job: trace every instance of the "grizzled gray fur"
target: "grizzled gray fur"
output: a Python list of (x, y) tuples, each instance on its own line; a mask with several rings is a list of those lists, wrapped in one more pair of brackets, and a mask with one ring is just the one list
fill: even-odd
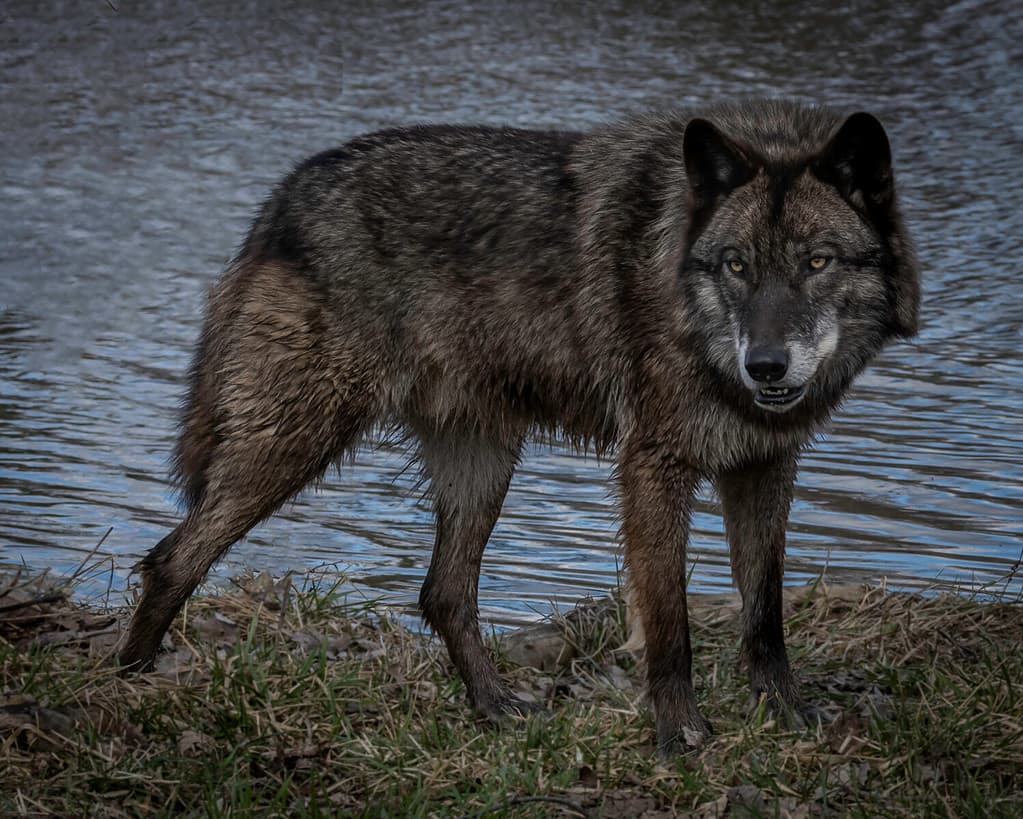
[(251, 528), (380, 429), (401, 429), (417, 443), (417, 462), (428, 479), (436, 514), (436, 543), (420, 600), (423, 616), (444, 640), (476, 711), (491, 718), (527, 710), (500, 678), (478, 632), (477, 587), (482, 555), (527, 436), (552, 433), (614, 457), (630, 589), (645, 636), (646, 672), (660, 750), (667, 753), (702, 743), (711, 729), (695, 705), (685, 587), (685, 555), (694, 494), (708, 480), (720, 493), (734, 576), (743, 598), (743, 652), (754, 694), (785, 713), (806, 712), (787, 661), (780, 610), (785, 532), (799, 455), (841, 400), (854, 378), (888, 341), (916, 332), (919, 295), (917, 264), (897, 207), (888, 139), (875, 117), (770, 102), (632, 120), (587, 134), (476, 127), (420, 126), (372, 133), (303, 163), (272, 192), (235, 260), (213, 290), (196, 355), (175, 463), (187, 510), (184, 520), (142, 560), (143, 593), (120, 657), (126, 667), (148, 666), (174, 616), (215, 561)]

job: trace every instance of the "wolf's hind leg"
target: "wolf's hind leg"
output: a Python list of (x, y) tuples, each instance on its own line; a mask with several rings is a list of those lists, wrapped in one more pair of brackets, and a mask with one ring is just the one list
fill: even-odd
[(180, 525), (147, 554), (140, 564), (143, 581), (143, 592), (132, 620), (129, 635), (120, 654), (120, 664), (128, 668), (144, 669), (150, 664), (165, 633), (179, 610), (213, 565), (229, 547), (259, 522), (268, 517), (284, 502), (323, 472), (330, 460), (312, 457), (307, 462), (297, 451), (285, 452), (273, 440), (261, 443), (248, 440), (224, 442), (218, 447), (209, 467), (206, 487), (202, 498)]
[(523, 713), (532, 709), (529, 705), (515, 698), (501, 678), (481, 638), (478, 621), (478, 582), (483, 551), (500, 512), (521, 449), (521, 436), (510, 440), (492, 439), (467, 430), (419, 428), (417, 432), (421, 442), (420, 453), (424, 473), (428, 476), (435, 505), (436, 539), (430, 566), (420, 594), (420, 605), (424, 618), (439, 634), (465, 684), (470, 702), (480, 714), (494, 721), (507, 713)]
[[(187, 461), (194, 466), (185, 474), (189, 510), (183, 522), (141, 560), (143, 591), (119, 658), (122, 666), (141, 669), (149, 665), (175, 615), (211, 567), (232, 544), (323, 472), (353, 445), (372, 420), (371, 357), (355, 358), (350, 343), (326, 325), (330, 318), (311, 289), (282, 266), (266, 263), (242, 270), (237, 291), (225, 293), (236, 301), (230, 325), (217, 330), (224, 335), (217, 369), (202, 393), (213, 403), (203, 417), (216, 418), (216, 427), (206, 436), (196, 436), (187, 426), (182, 435), (210, 444), (212, 451)], [(209, 362), (200, 358), (197, 371), (208, 369)]]

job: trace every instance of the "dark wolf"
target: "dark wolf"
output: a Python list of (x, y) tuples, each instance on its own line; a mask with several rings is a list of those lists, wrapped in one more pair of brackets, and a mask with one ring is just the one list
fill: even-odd
[(713, 109), (701, 115), (647, 116), (586, 134), (475, 127), (421, 126), (372, 133), (303, 162), (272, 192), (233, 263), (213, 290), (195, 358), (175, 464), (188, 514), (140, 563), (144, 589), (120, 658), (125, 667), (146, 667), (176, 613), (216, 560), (238, 539), (380, 428), (399, 428), (416, 442), (416, 459), (428, 481), (436, 514), (436, 542), (419, 601), (424, 618), (442, 637), (476, 710), (489, 717), (525, 710), (499, 676), (478, 632), (477, 588), (481, 559), (527, 435), (552, 434), (614, 456), (629, 583), (645, 638), (646, 676), (662, 752), (700, 743), (710, 731), (693, 694), (685, 586), (689, 524), (695, 492), (707, 480), (720, 494), (734, 577), (743, 598), (743, 653), (754, 693), (781, 709), (802, 707), (784, 643), (781, 601), (785, 532), (799, 455), (842, 399), (854, 378), (888, 341), (916, 333), (919, 295), (918, 268), (896, 201), (889, 140), (875, 117), (772, 102)]

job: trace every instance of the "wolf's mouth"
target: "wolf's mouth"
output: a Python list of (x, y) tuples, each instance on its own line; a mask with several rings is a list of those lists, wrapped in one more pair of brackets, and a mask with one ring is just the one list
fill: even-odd
[(784, 410), (798, 402), (803, 396), (805, 392), (805, 386), (787, 387), (781, 387), (762, 385), (757, 387), (754, 397), (755, 402), (762, 407), (774, 410)]

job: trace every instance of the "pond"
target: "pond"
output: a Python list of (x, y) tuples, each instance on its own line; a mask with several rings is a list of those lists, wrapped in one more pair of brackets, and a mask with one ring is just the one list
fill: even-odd
[[(1003, 581), (1023, 552), (1023, 253), (1023, 18), (1001, 2), (832, 3), (413, 3), (241, 4), (146, 2), (35, 3), (6, 0), (0, 32), (0, 225), (0, 561), (70, 572), (99, 544), (104, 563), (85, 591), (123, 590), (131, 565), (175, 524), (178, 514), (166, 474), (185, 377), (208, 289), (241, 241), (252, 215), (275, 181), (304, 157), (372, 129), (411, 122), (461, 122), (583, 129), (635, 112), (776, 95), (878, 114), (892, 139), (902, 199), (924, 268), (924, 328), (917, 340), (891, 347), (861, 379), (826, 434), (804, 460), (790, 526), (787, 581), (800, 583), (818, 574), (912, 588), (948, 584), (1023, 592), (1020, 576)], [(237, 545), (214, 572), (221, 579), (248, 567), (279, 573), (336, 563), (361, 587), (401, 606), (414, 602), (432, 546), (432, 519), (399, 448), (372, 447)], [(480, 597), (487, 617), (499, 624), (531, 619), (557, 602), (602, 592), (615, 583), (621, 559), (608, 464), (562, 449), (534, 445), (519, 469), (485, 560)], [(717, 503), (707, 495), (694, 520), (692, 587), (704, 592), (731, 586)]]

